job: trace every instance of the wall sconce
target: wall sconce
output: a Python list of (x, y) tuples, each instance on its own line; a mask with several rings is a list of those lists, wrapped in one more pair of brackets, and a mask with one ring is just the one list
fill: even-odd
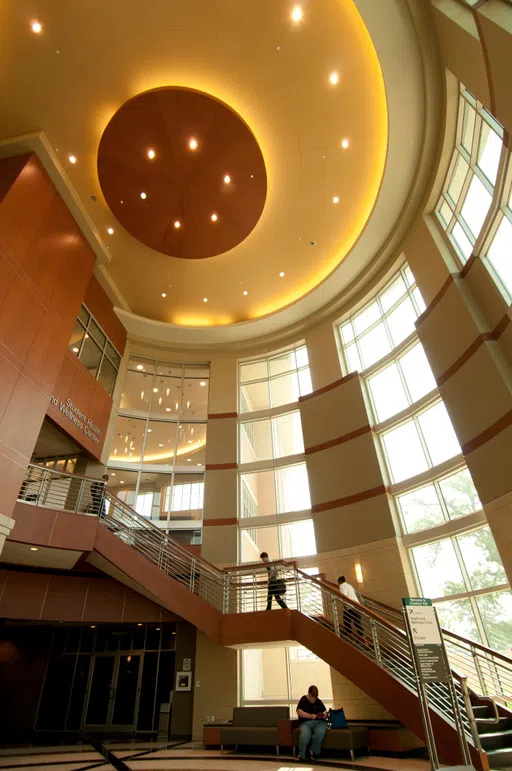
[(354, 567), (355, 571), (356, 579), (358, 584), (362, 584), (364, 580), (361, 565), (360, 563), (355, 563)]

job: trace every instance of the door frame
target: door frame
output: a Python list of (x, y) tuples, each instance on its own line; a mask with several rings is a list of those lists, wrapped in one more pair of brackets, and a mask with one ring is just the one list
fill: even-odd
[[(91, 659), (89, 670), (80, 729), (81, 733), (94, 731), (108, 733), (135, 733), (137, 724), (144, 657), (144, 650), (128, 650), (126, 651), (103, 651), (91, 654)], [(137, 678), (133, 721), (132, 725), (115, 725), (112, 723), (119, 673), (121, 656), (139, 656), (140, 660)], [(107, 657), (114, 657), (114, 663), (110, 688), (110, 694), (108, 699), (106, 724), (88, 724), (86, 721), (94, 672), (97, 658), (104, 658)], [(114, 695), (111, 694), (114, 689)]]

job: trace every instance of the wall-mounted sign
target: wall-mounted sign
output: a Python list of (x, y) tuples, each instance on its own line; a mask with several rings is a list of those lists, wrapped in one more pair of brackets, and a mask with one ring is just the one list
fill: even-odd
[(443, 648), (443, 642), (435, 610), (430, 599), (424, 598), (404, 598), (403, 603), (405, 611), (407, 624), (414, 649), (418, 666), (419, 674), (423, 682), (447, 682), (450, 676), (446, 664), (446, 659)]
[(183, 667), (182, 667), (184, 671), (190, 671), (191, 669), (191, 658), (184, 658), (183, 661)]
[(99, 445), (101, 435), (101, 431), (69, 398), (64, 402), (60, 401), (57, 397), (51, 395), (50, 400), (52, 405), (60, 410), (74, 425), (94, 442)]

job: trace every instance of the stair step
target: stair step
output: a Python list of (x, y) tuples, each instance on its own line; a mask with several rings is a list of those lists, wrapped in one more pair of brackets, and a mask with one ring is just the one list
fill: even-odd
[(496, 732), (484, 734), (480, 736), (481, 743), (484, 750), (489, 750), (503, 748), (508, 748), (512, 750), (512, 731), (496, 731)]
[(476, 719), (478, 733), (483, 736), (489, 733), (494, 733), (503, 731), (512, 730), (512, 718), (501, 716), (499, 723), (492, 721)]
[(473, 705), (473, 712), (476, 718), (482, 718), (493, 717), (494, 715), (493, 711), (490, 706), (486, 705)]
[(488, 758), (491, 769), (501, 768), (509, 766), (512, 766), (512, 748), (503, 748), (499, 749), (485, 751)]

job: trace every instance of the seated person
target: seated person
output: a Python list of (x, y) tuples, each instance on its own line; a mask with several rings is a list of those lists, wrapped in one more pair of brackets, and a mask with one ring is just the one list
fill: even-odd
[(318, 688), (314, 685), (310, 685), (307, 695), (302, 696), (297, 706), (296, 712), (299, 718), (299, 725), (300, 729), (299, 740), (299, 762), (306, 762), (306, 754), (308, 746), (311, 743), (309, 754), (311, 759), (313, 760), (320, 755), (322, 745), (325, 735), (327, 726), (326, 722), (327, 714), (325, 706), (322, 701), (318, 699)]

